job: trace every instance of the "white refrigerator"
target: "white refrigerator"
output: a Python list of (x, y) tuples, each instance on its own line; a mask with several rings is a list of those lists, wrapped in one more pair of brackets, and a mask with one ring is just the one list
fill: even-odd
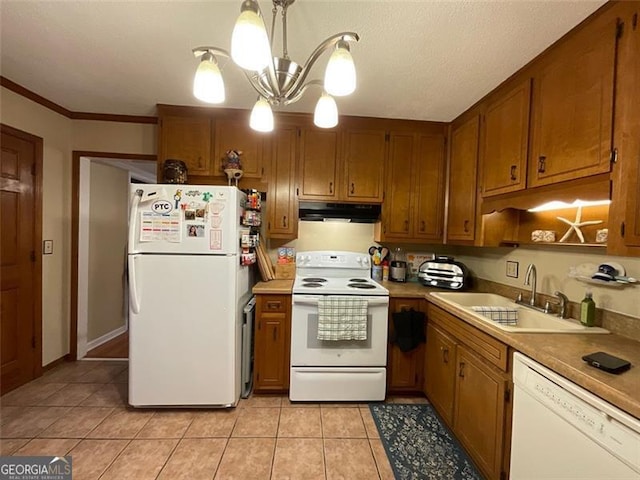
[(162, 406), (231, 406), (237, 405), (241, 388), (241, 338), (244, 307), (250, 297), (250, 268), (240, 265), (240, 239), (242, 232), (241, 221), (247, 196), (235, 187), (184, 185), (144, 185), (132, 184), (128, 250), (129, 314), (129, 404), (135, 407)]

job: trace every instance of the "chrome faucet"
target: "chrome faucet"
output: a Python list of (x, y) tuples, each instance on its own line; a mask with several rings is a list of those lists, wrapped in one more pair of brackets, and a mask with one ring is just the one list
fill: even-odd
[(531, 285), (531, 296), (529, 301), (529, 305), (535, 306), (536, 285), (537, 279), (537, 272), (536, 268), (534, 264), (529, 264), (526, 271), (524, 285), (527, 286)]
[(559, 291), (555, 291), (554, 295), (559, 298), (559, 308), (558, 315), (559, 317), (564, 319), (568, 318), (569, 308), (568, 310), (568, 305), (569, 301), (566, 295)]

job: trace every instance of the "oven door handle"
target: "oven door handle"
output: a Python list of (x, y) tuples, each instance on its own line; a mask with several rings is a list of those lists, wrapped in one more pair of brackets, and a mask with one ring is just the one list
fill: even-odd
[[(311, 305), (316, 306), (318, 305), (319, 297), (298, 297), (294, 296), (292, 304), (297, 305)], [(388, 297), (384, 296), (379, 297), (367, 297), (368, 306), (388, 305), (389, 301)]]

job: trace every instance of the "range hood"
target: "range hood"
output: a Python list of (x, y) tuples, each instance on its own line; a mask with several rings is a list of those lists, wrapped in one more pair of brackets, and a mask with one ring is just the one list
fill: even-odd
[(381, 205), (371, 204), (357, 204), (335, 203), (311, 202), (300, 202), (299, 207), (299, 219), (303, 221), (340, 221), (356, 223), (374, 223), (379, 220), (381, 209)]

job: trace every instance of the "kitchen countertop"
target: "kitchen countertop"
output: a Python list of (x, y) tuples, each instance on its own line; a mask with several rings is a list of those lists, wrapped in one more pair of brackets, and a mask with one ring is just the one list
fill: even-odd
[[(458, 308), (429, 294), (426, 298), (432, 303), (446, 310), (464, 321), (526, 355), (589, 391), (639, 419), (640, 417), (640, 342), (616, 334), (590, 334), (568, 333), (564, 334), (542, 333), (509, 333), (489, 323), (477, 319), (462, 308)], [(604, 351), (629, 361), (632, 365), (631, 369), (618, 375), (605, 372), (590, 366), (582, 360), (582, 356), (597, 351)]]
[[(386, 281), (380, 283), (390, 291), (390, 297), (405, 298), (423, 298), (455, 315), (471, 325), (512, 347), (589, 391), (639, 419), (640, 417), (640, 342), (616, 334), (596, 334), (508, 333), (489, 323), (477, 319), (465, 311), (430, 295), (430, 292), (443, 290), (426, 287), (414, 282), (402, 283)], [(603, 351), (629, 361), (632, 365), (631, 369), (619, 375), (611, 374), (587, 365), (580, 357), (597, 351)], [(291, 294), (293, 280), (275, 280), (268, 282), (259, 282), (253, 288), (253, 294)]]
[(293, 279), (289, 279), (287, 280), (273, 280), (266, 282), (261, 281), (255, 284), (252, 290), (252, 294), (292, 294)]

